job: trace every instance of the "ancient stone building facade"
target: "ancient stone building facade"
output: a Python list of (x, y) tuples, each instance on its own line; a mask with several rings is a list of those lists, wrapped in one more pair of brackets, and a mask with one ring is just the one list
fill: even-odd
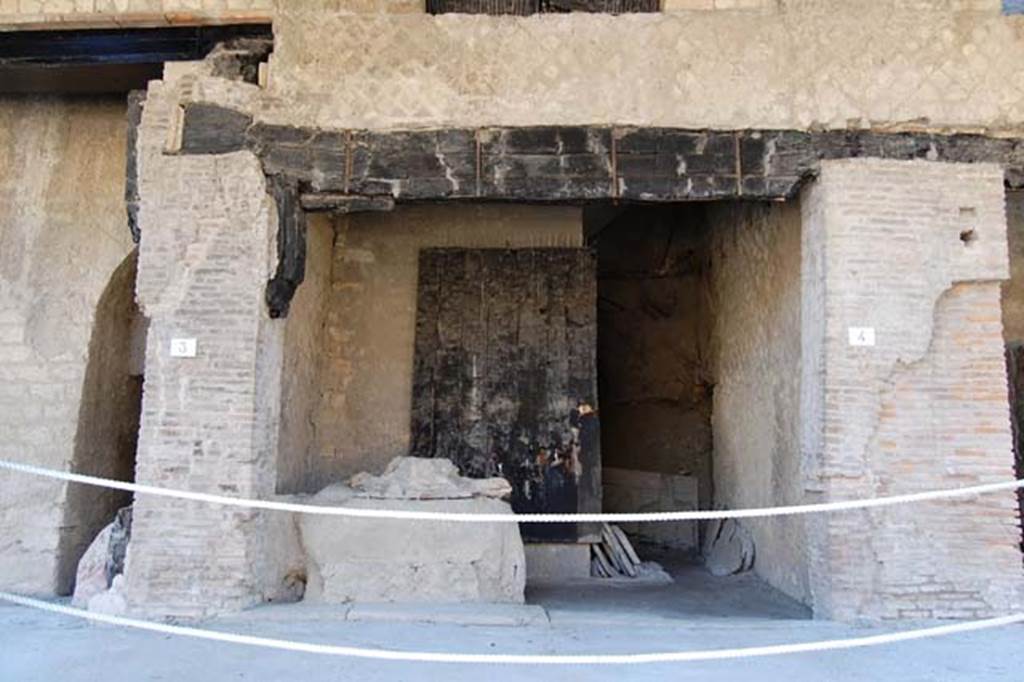
[[(852, 499), (1005, 481), (1014, 476), (1015, 350), (1023, 339), (1024, 19), (1001, 1), (665, 0), (656, 7), (528, 7), (500, 15), (420, 0), (193, 2), (0, 2), (0, 24), (23, 52), (33, 31), (171, 31), (179, 27), (245, 27), (211, 52), (159, 56), (161, 69), (131, 96), (32, 94), (31, 61), (0, 47), (0, 76), (13, 82), (0, 102), (0, 458), (167, 487), (262, 499), (308, 494), (414, 450), (425, 417), (476, 456), (487, 476), (508, 474), (518, 437), (533, 451), (575, 462), (558, 475), (573, 480), (572, 510), (602, 510), (602, 468), (668, 487), (645, 492), (644, 505), (742, 508)], [(827, 618), (977, 617), (1019, 609), (1024, 601), (1019, 502), (1012, 492), (954, 501), (750, 522), (759, 577)], [(298, 559), (283, 516), (138, 494), (124, 576), (124, 596), (135, 613), (198, 617), (285, 596)], [(69, 485), (0, 472), (0, 587), (28, 594), (66, 593), (84, 546), (123, 501), (84, 496)], [(483, 270), (502, 271), (493, 252), (529, 261), (537, 276), (506, 286)], [(424, 253), (471, 254), (432, 268), (451, 288), (424, 285)], [(556, 251), (587, 253), (593, 270), (547, 265)], [(668, 539), (684, 549), (698, 543), (697, 531), (677, 527)], [(475, 279), (496, 283), (473, 299), (465, 283)], [(196, 341), (193, 358), (171, 347), (182, 338)], [(598, 438), (588, 439), (588, 415), (603, 418)], [(494, 373), (513, 362), (533, 379)], [(420, 371), (429, 358), (448, 370)], [(583, 525), (568, 540), (588, 542)]]

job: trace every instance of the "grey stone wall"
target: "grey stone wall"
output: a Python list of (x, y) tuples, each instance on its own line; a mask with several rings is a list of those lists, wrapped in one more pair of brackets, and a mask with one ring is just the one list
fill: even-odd
[[(96, 306), (111, 276), (133, 248), (124, 209), (125, 103), (117, 99), (9, 98), (0, 98), (0, 457), (60, 469), (71, 468)], [(57, 562), (59, 533), (67, 487), (57, 482), (0, 472), (0, 586), (25, 594), (51, 594), (58, 589)]]

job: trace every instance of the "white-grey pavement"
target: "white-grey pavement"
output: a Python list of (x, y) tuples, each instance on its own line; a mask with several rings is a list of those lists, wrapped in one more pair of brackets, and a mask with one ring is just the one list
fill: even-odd
[[(736, 661), (598, 667), (486, 666), (477, 665), (392, 663), (288, 652), (198, 640), (82, 622), (73, 618), (0, 604), (0, 679), (4, 682), (106, 682), (154, 680), (204, 682), (227, 680), (324, 682), (342, 680), (434, 680), (482, 682), (513, 680), (750, 680), (798, 682), (892, 680), (902, 682), (960, 680), (1003, 682), (1024, 679), (1024, 625), (926, 640), (835, 652), (791, 655)], [(420, 623), (411, 618), (347, 620), (344, 610), (333, 614), (296, 605), (256, 609), (247, 613), (198, 624), (210, 629), (300, 641), (383, 648), (432, 651), (570, 654), (624, 653), (741, 647), (862, 636), (923, 625), (919, 623), (858, 626), (817, 621), (770, 618), (696, 616), (675, 620), (655, 614), (550, 609), (550, 618), (518, 626), (458, 625), (450, 607), (442, 623)], [(472, 622), (473, 607), (466, 607), (464, 622)], [(430, 607), (417, 607), (407, 613), (428, 612)], [(495, 623), (493, 611), (485, 618)]]

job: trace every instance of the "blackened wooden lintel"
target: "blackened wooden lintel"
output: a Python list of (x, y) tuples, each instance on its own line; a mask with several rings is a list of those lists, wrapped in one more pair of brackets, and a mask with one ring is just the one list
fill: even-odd
[(991, 138), (982, 135), (849, 131), (739, 130), (729, 131), (598, 126), (553, 126), (510, 128), (454, 128), (408, 131), (326, 130), (259, 123), (249, 114), (210, 104), (195, 103), (185, 107), (181, 154), (217, 154), (245, 150), (255, 153), (275, 191), (283, 221), (279, 236), (280, 270), (268, 287), (268, 302), (275, 317), (286, 315), (288, 301), (301, 280), (304, 260), (303, 210), (347, 212), (390, 209), (397, 203), (427, 201), (476, 201), (586, 203), (598, 201), (654, 203), (723, 200), (783, 201), (795, 197), (803, 183), (818, 172), (822, 159), (871, 158), (1001, 164), (1008, 188), (1024, 188), (1024, 138)]
[(295, 292), (304, 279), (306, 258), (306, 224), (305, 213), (300, 205), (297, 187), (280, 178), (270, 178), (269, 191), (276, 203), (279, 222), (277, 237), (278, 264), (274, 275), (268, 283), (266, 290), (266, 299), (271, 319), (286, 317)]

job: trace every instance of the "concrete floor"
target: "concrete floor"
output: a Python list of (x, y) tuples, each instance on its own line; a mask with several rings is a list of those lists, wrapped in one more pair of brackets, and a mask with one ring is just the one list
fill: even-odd
[[(970, 679), (988, 681), (1021, 679), (1024, 669), (1024, 627), (1019, 626), (865, 649), (722, 662), (605, 667), (474, 666), (470, 665), (391, 663), (268, 650), (84, 623), (76, 619), (0, 604), (0, 680), (78, 682), (156, 680), (202, 682), (229, 680), (322, 682), (340, 680), (431, 680), (443, 677), (446, 682), (524, 680), (786, 680), (792, 682), (895, 680), (902, 682)], [(716, 580), (699, 568), (682, 564), (670, 567), (677, 580), (672, 586), (576, 584), (530, 588), (528, 606), (484, 609), (470, 606), (313, 607), (302, 604), (270, 606), (199, 624), (208, 629), (301, 641), (391, 649), (479, 653), (566, 654), (626, 653), (726, 648), (863, 636), (927, 625), (918, 623), (878, 626), (855, 626), (808, 620), (808, 611), (748, 575)]]
[(649, 549), (642, 556), (655, 559), (675, 578), (673, 584), (632, 584), (628, 581), (610, 581), (594, 580), (574, 583), (530, 585), (527, 590), (527, 602), (545, 607), (552, 622), (572, 622), (578, 620), (613, 623), (624, 620), (634, 623), (642, 620), (654, 624), (676, 624), (680, 621), (726, 619), (736, 620), (799, 620), (812, 618), (809, 609), (762, 582), (752, 573), (720, 578), (713, 577), (699, 564), (665, 555), (653, 556)]

